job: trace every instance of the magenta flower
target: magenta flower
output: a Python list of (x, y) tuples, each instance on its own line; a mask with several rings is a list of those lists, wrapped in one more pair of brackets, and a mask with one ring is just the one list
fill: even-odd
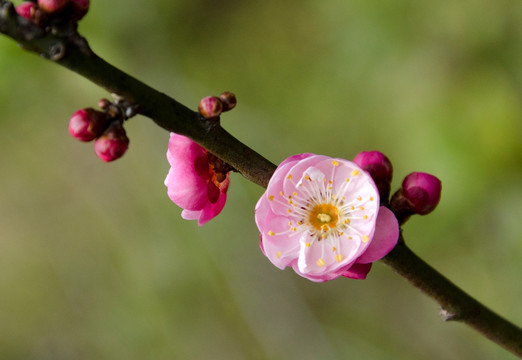
[(229, 183), (229, 173), (221, 160), (211, 154), (205, 149), (185, 136), (171, 133), (167, 154), (167, 158), (171, 166), (170, 170), (165, 180), (168, 191), (168, 195), (174, 203), (184, 209), (181, 215), (184, 219), (191, 220), (197, 219), (199, 227), (219, 214), (225, 205)]
[(396, 218), (388, 208), (379, 206), (379, 193), (370, 175), (353, 162), (347, 160), (312, 154), (298, 154), (290, 157), (281, 163), (273, 175), (265, 192), (256, 205), (255, 219), (261, 234), (261, 249), (271, 262), (281, 270), (290, 265), (297, 274), (316, 282), (322, 282), (342, 276), (364, 280), (371, 267), (371, 263), (382, 258), (396, 245), (400, 233)]

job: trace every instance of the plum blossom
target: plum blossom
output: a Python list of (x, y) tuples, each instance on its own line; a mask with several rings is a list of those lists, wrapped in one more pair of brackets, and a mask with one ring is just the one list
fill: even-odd
[(167, 158), (171, 166), (165, 182), (170, 199), (177, 205), (184, 209), (181, 215), (184, 219), (191, 220), (197, 219), (199, 227), (219, 214), (225, 205), (229, 183), (229, 174), (225, 163), (211, 154), (205, 149), (185, 136), (171, 133), (167, 153)]
[(370, 270), (372, 262), (376, 261), (385, 256), (396, 245), (399, 234), (398, 223), (393, 213), (384, 206), (379, 206), (379, 192), (370, 175), (353, 162), (347, 160), (306, 153), (289, 157), (279, 165), (269, 182), (267, 189), (256, 205), (255, 219), (261, 234), (261, 249), (271, 262), (280, 269), (290, 266), (298, 274), (312, 281), (319, 282), (331, 280), (341, 276), (358, 279), (364, 279)]

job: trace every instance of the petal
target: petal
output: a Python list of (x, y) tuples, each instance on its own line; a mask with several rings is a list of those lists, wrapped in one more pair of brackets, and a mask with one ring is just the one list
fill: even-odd
[(227, 197), (227, 193), (221, 193), (219, 197), (215, 203), (208, 202), (205, 207), (201, 211), (201, 213), (198, 219), (198, 225), (201, 226), (209, 221), (218, 215), (223, 209), (226, 202)]
[(178, 181), (178, 177), (173, 176), (174, 171), (170, 171), (167, 180), (167, 193), (170, 199), (177, 205), (184, 209), (191, 210), (200, 210), (209, 202), (207, 197), (206, 184), (200, 184), (199, 182), (193, 181), (194, 179), (186, 178), (185, 181)]
[(356, 263), (343, 273), (342, 276), (354, 279), (365, 279), (372, 266), (372, 263), (364, 264), (362, 264)]
[(311, 156), (313, 156), (316, 154), (308, 153), (301, 153), (303, 154), (299, 154), (293, 155), (287, 158), (282, 162), (278, 165), (278, 168), (290, 162), (296, 162)]
[(265, 227), (265, 220), (270, 209), (268, 202), (269, 202), (266, 192), (260, 197), (255, 207), (255, 221), (260, 231), (262, 232)]
[(356, 239), (348, 240), (348, 236), (341, 240), (329, 238), (318, 241), (311, 235), (307, 231), (300, 237), (300, 248), (297, 266), (299, 274), (308, 278), (311, 277), (327, 280), (340, 276), (346, 268), (351, 266), (355, 261), (356, 257), (353, 256), (361, 245)]
[(357, 259), (357, 263), (366, 264), (379, 260), (390, 252), (397, 243), (399, 235), (399, 226), (396, 218), (392, 211), (385, 207), (381, 206), (378, 214), (375, 233), (371, 241), (369, 246), (363, 254)]
[(287, 215), (288, 209), (291, 209), (291, 205), (288, 204), (288, 199), (284, 193), (283, 187), (284, 185), (284, 181), (288, 176), (288, 172), (295, 164), (295, 162), (288, 162), (283, 165), (278, 167), (272, 176), (267, 187), (267, 189), (264, 196), (266, 196), (271, 199), (269, 204), (272, 210), (276, 214), (283, 215)]
[(311, 154), (313, 155), (308, 156), (302, 160), (296, 163), (294, 162), (290, 168), (286, 168), (288, 171), (284, 175), (283, 181), (284, 183), (284, 187), (283, 192), (286, 194), (292, 194), (294, 191), (299, 190), (299, 185), (304, 177), (306, 172), (309, 168), (314, 166), (319, 160), (329, 159), (328, 157), (321, 155), (315, 155)]
[(221, 193), (219, 188), (211, 181), (210, 180), (207, 184), (207, 197), (210, 202), (211, 203), (215, 203), (217, 202), (219, 198)]
[[(202, 209), (208, 201), (207, 194), (208, 164), (206, 156), (206, 150), (191, 140), (183, 136), (172, 133), (169, 142), (169, 148), (167, 154), (171, 168), (165, 180), (165, 184), (168, 189), (168, 194), (171, 200), (179, 206), (192, 211)], [(202, 172), (202, 168), (205, 168), (207, 172)]]
[(283, 269), (289, 265), (298, 258), (299, 252), (299, 235), (291, 231), (288, 223), (288, 219), (269, 212), (264, 222), (266, 226), (261, 229), (262, 245), (265, 254), (272, 263), (278, 268)]
[(201, 210), (196, 211), (184, 210), (183, 210), (181, 214), (181, 217), (186, 220), (195, 220), (199, 218), (201, 213)]

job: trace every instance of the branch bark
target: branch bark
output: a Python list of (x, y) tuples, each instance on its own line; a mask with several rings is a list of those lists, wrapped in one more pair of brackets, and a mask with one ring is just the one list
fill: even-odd
[[(110, 92), (124, 98), (129, 102), (139, 106), (139, 113), (150, 118), (159, 126), (166, 130), (187, 136), (232, 166), (249, 180), (265, 188), (277, 166), (256, 152), (236, 139), (217, 123), (208, 121), (198, 113), (118, 69), (95, 54), (88, 45), (87, 41), (76, 32), (54, 33), (45, 30), (17, 15), (12, 4), (7, 1), (0, 0), (0, 32), (14, 39), (25, 49), (35, 53), (75, 72)], [(401, 238), (397, 246), (382, 261), (408, 280), (415, 286), (437, 301), (444, 311), (445, 319), (463, 322), (522, 359), (522, 329), (501, 317), (474, 299), (422, 260), (409, 249)]]
[(420, 258), (410, 249), (406, 245), (401, 237), (397, 245), (382, 261), (400, 275), (404, 277), (413, 285), (438, 302), (441, 307), (441, 314), (446, 321), (458, 321), (466, 324), (478, 331), (494, 342), (522, 358), (522, 329), (498, 315), (462, 290)]

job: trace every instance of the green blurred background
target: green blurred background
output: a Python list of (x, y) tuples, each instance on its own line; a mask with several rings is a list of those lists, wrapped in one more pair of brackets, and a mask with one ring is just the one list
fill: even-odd
[[(340, 280), (315, 285), (292, 272), (277, 270), (261, 253), (252, 210), (263, 189), (233, 174), (227, 204), (221, 215), (203, 227), (180, 218), (180, 209), (168, 200), (163, 183), (168, 167), (165, 155), (169, 135), (146, 118), (133, 118), (126, 126), (132, 143), (125, 157), (109, 165), (97, 159), (90, 144), (79, 143), (67, 134), (68, 117), (77, 109), (94, 105), (108, 94), (74, 73), (18, 49), (13, 40), (0, 36), (0, 359), (503, 359), (516, 358), (462, 324), (441, 322), (437, 305), (380, 262), (375, 265), (367, 281)], [(443, 180), (443, 198), (433, 215), (411, 219), (403, 231), (409, 245), (422, 257), (475, 297), (516, 323), (522, 324), (522, 37), (522, 4), (519, 0), (465, 1), (270, 0), (259, 2), (192, 0), (95, 1), (79, 28), (96, 52), (108, 61), (194, 109), (203, 96), (235, 91), (239, 102), (236, 109), (222, 117), (225, 128), (275, 163), (294, 153), (312, 152), (351, 159), (361, 150), (379, 149), (388, 155), (395, 167), (394, 189), (410, 171), (432, 172)]]

